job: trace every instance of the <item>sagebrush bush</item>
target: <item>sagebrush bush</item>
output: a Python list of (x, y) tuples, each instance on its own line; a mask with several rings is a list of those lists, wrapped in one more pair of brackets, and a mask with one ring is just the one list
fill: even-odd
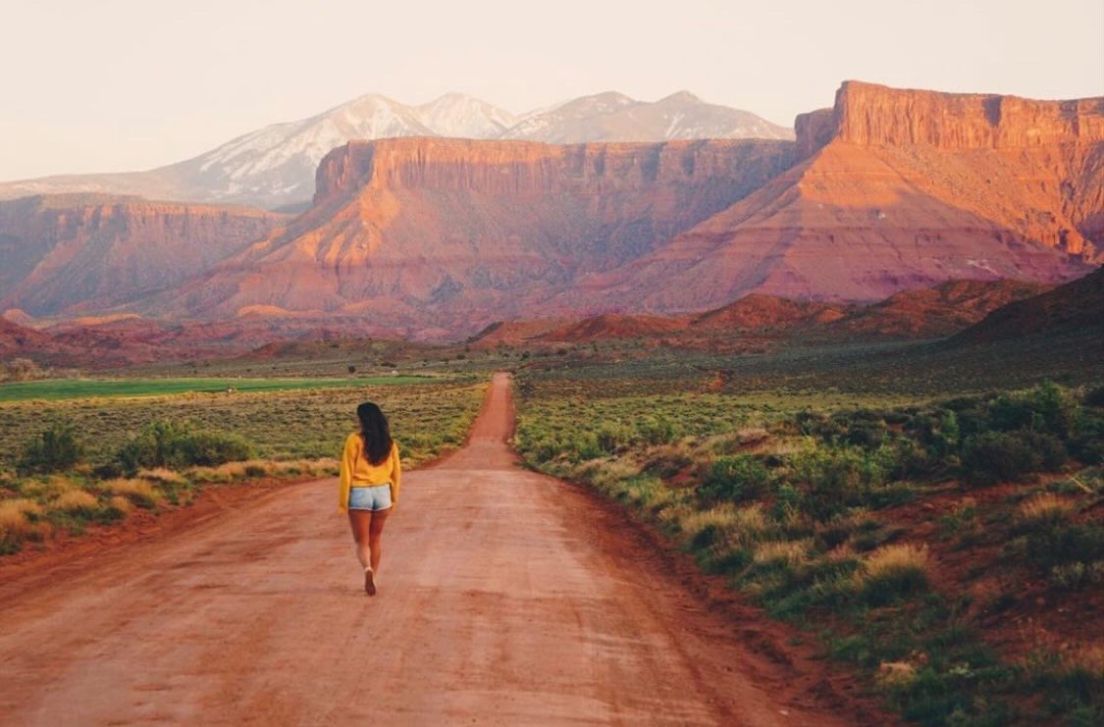
[(842, 512), (848, 507), (863, 505), (871, 488), (884, 484), (886, 479), (886, 473), (881, 461), (880, 453), (869, 453), (857, 448), (818, 448), (793, 457), (792, 466), (796, 480), (807, 485), (807, 496), (800, 501), (804, 509), (819, 520), (824, 520)]
[(644, 443), (652, 445), (667, 444), (676, 440), (679, 435), (679, 428), (669, 418), (661, 416), (644, 417), (636, 423), (637, 434)]
[(253, 453), (253, 446), (239, 435), (210, 431), (196, 431), (190, 427), (161, 421), (150, 424), (137, 436), (120, 449), (116, 458), (123, 470), (133, 475), (141, 468), (159, 468), (180, 469), (193, 466), (215, 466), (228, 462), (249, 459)]
[(1093, 407), (1104, 408), (1104, 385), (1093, 387), (1088, 389), (1085, 393), (1082, 400), (1085, 405)]
[(769, 487), (772, 478), (771, 473), (757, 457), (750, 455), (738, 455), (718, 458), (710, 464), (707, 475), (697, 491), (705, 500), (715, 502), (739, 502), (753, 500), (763, 496)]
[(25, 444), (17, 466), (18, 470), (23, 474), (57, 472), (70, 469), (80, 461), (83, 455), (83, 448), (78, 441), (73, 426), (58, 423), (41, 432)]
[(1090, 563), (1095, 561), (1104, 560), (1104, 526), (1094, 523), (1085, 523), (1051, 522), (1031, 529), (1026, 536), (1026, 556), (1044, 568), (1048, 569), (1054, 566), (1074, 562)]
[(1003, 432), (991, 431), (971, 436), (964, 443), (962, 455), (962, 467), (965, 478), (976, 484), (994, 484), (998, 482), (1019, 480), (1027, 474), (1036, 471), (1042, 466), (1043, 460), (1042, 456), (1020, 432)]

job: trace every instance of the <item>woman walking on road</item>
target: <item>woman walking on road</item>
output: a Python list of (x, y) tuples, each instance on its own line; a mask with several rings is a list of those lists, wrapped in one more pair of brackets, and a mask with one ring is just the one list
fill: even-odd
[(359, 405), (356, 410), (361, 430), (353, 433), (346, 438), (341, 459), (340, 477), (339, 508), (347, 513), (357, 548), (357, 556), (364, 570), (364, 589), (369, 596), (375, 595), (381, 554), (381, 537), (384, 525), (390, 512), (397, 503), (401, 484), (401, 465), (398, 445), (391, 438), (387, 419), (377, 404), (366, 402)]

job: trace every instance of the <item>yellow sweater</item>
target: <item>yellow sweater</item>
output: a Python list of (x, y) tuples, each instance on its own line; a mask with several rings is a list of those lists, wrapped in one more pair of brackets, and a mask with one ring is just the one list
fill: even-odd
[(341, 459), (339, 501), (339, 510), (347, 511), (350, 488), (356, 486), (368, 486), (390, 484), (392, 504), (397, 504), (401, 485), (401, 463), (398, 444), (393, 442), (391, 451), (387, 459), (379, 465), (374, 465), (368, 461), (363, 449), (363, 441), (359, 433), (352, 433), (346, 438)]

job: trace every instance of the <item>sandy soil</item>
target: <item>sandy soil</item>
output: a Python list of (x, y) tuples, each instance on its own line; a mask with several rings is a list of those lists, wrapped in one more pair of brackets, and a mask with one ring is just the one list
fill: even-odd
[(328, 479), (258, 493), (253, 501), (196, 522), (191, 528), (95, 553), (82, 552), (9, 577), (0, 586), (0, 723), (25, 725), (169, 723), (214, 724), (624, 724), (839, 725), (882, 720), (862, 716), (832, 688), (824, 664), (783, 652), (761, 625), (735, 623), (731, 612), (717, 608), (619, 513), (576, 487), (519, 468), (506, 442), (514, 426), (508, 378), (498, 374), (467, 446), (429, 469), (409, 473), (401, 505), (388, 524), (377, 597), (365, 597), (347, 523), (335, 507), (336, 484)]

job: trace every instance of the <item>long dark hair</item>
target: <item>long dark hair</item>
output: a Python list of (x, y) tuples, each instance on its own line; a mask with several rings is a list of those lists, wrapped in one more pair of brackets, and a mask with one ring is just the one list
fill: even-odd
[(358, 406), (356, 412), (360, 423), (365, 455), (369, 462), (374, 465), (380, 465), (389, 457), (392, 447), (392, 439), (390, 434), (388, 420), (378, 405), (372, 402), (364, 402)]

